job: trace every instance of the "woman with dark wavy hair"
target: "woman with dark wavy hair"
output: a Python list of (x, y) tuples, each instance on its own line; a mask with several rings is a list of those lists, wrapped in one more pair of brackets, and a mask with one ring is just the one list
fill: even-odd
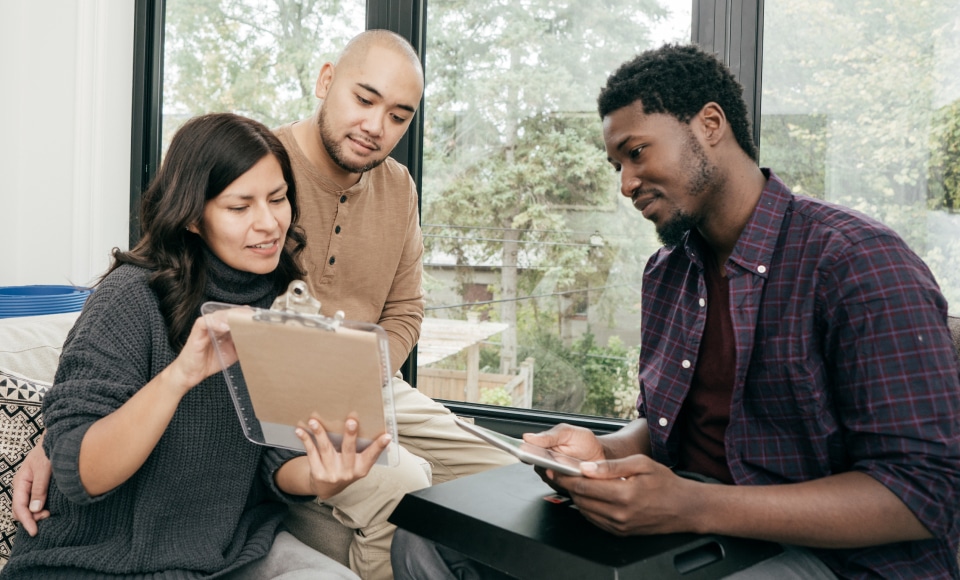
[(297, 199), (290, 162), (282, 145), (266, 126), (235, 114), (211, 114), (189, 120), (175, 135), (158, 176), (141, 199), (142, 240), (129, 252), (114, 251), (114, 263), (90, 298), (65, 343), (54, 383), (42, 403), (47, 432), (42, 443), (54, 470), (46, 508), (34, 536), (20, 529), (11, 559), (0, 574), (4, 578), (226, 578), (235, 579), (356, 578), (350, 570), (301, 543), (279, 527), (287, 502), (331, 497), (366, 474), (390, 439), (385, 433), (361, 453), (355, 452), (357, 421), (348, 417), (341, 454), (334, 449), (316, 415), (296, 429), (307, 453), (261, 447), (245, 439), (199, 306), (209, 300), (267, 308), (292, 280), (303, 275), (297, 258), (306, 240), (297, 225)]

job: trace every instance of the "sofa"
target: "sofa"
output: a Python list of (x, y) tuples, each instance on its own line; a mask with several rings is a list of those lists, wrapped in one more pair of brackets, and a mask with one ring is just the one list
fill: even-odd
[[(43, 395), (52, 383), (58, 362), (62, 344), (80, 313), (67, 313), (50, 315), (0, 319), (0, 567), (7, 562), (16, 531), (16, 522), (12, 520), (11, 503), (11, 483), (16, 470), (28, 452), (33, 448), (41, 434), (43, 425), (40, 410)], [(354, 532), (340, 523), (333, 517), (330, 508), (313, 503), (306, 509), (299, 509), (288, 516), (286, 523), (289, 530), (306, 543), (317, 548), (343, 564), (348, 566), (348, 551)]]

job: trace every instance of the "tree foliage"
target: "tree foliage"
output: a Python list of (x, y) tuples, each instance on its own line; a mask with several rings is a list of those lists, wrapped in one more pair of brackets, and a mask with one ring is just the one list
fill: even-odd
[(297, 120), (311, 114), (315, 105), (314, 92), (315, 81), (322, 63), (333, 59), (349, 38), (363, 29), (362, 15), (350, 3), (339, 0), (169, 0), (167, 4), (165, 33), (164, 112), (187, 117), (207, 112), (228, 111), (252, 117), (271, 127)]
[(534, 375), (533, 407), (561, 412), (578, 413), (620, 418), (632, 418), (636, 416), (635, 405), (638, 391), (636, 384), (638, 352), (636, 347), (627, 348), (621, 340), (615, 337), (610, 339), (605, 346), (597, 344), (594, 334), (588, 332), (579, 337), (569, 346), (564, 346), (555, 333), (543, 332), (522, 342), (521, 351), (524, 358), (531, 357), (537, 360)]
[(894, 228), (933, 270), (951, 303), (960, 304), (960, 275), (954, 265), (960, 261), (960, 240), (955, 233), (959, 224), (949, 215), (932, 213), (930, 209), (955, 208), (956, 190), (948, 185), (960, 169), (956, 155), (956, 110), (941, 102), (955, 100), (960, 92), (960, 41), (960, 16), (955, 3), (941, 0), (811, 0), (807, 2), (778, 2), (765, 10), (765, 38), (775, 39), (764, 44), (762, 112), (761, 163), (776, 170), (796, 192), (825, 198), (867, 213)]
[[(616, 208), (617, 186), (604, 152), (594, 100), (607, 75), (624, 60), (650, 45), (651, 26), (667, 14), (663, 5), (655, 0), (608, 0), (593, 4), (572, 0), (499, 0), (483, 3), (460, 0), (431, 1), (426, 68), (428, 76), (425, 144), (424, 223), (457, 225), (454, 231), (428, 230), (428, 247), (454, 255), (460, 263), (494, 263), (500, 272), (500, 319), (511, 325), (503, 336), (502, 372), (509, 372), (516, 361), (516, 322), (522, 267), (548, 265), (558, 276), (559, 286), (568, 288), (584, 267), (609, 267), (610, 260), (584, 262), (583, 234), (576, 231), (571, 209)], [(456, 237), (464, 226), (484, 227), (483, 235)], [(527, 269), (527, 275), (543, 274)]]
[(960, 210), (960, 98), (936, 112), (930, 138), (931, 148), (929, 178), (928, 182), (931, 205), (935, 208), (945, 208), (955, 212)]

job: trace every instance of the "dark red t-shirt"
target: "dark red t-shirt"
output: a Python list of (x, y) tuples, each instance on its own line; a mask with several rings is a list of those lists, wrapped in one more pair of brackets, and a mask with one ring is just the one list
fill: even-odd
[(726, 430), (729, 420), (731, 397), (735, 379), (735, 339), (729, 307), (729, 291), (728, 278), (721, 276), (712, 256), (705, 259), (705, 281), (707, 288), (707, 319), (691, 387), (679, 414), (677, 429), (680, 456), (678, 469), (689, 471), (712, 477), (729, 484), (733, 483), (726, 459), (724, 443)]

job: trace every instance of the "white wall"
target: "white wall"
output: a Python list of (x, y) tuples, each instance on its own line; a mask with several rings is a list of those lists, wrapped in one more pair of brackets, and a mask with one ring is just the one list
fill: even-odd
[(134, 3), (129, 0), (0, 0), (0, 183), (0, 285), (61, 284), (89, 285), (109, 264), (109, 251), (115, 246), (127, 248), (128, 232), (134, 14)]

